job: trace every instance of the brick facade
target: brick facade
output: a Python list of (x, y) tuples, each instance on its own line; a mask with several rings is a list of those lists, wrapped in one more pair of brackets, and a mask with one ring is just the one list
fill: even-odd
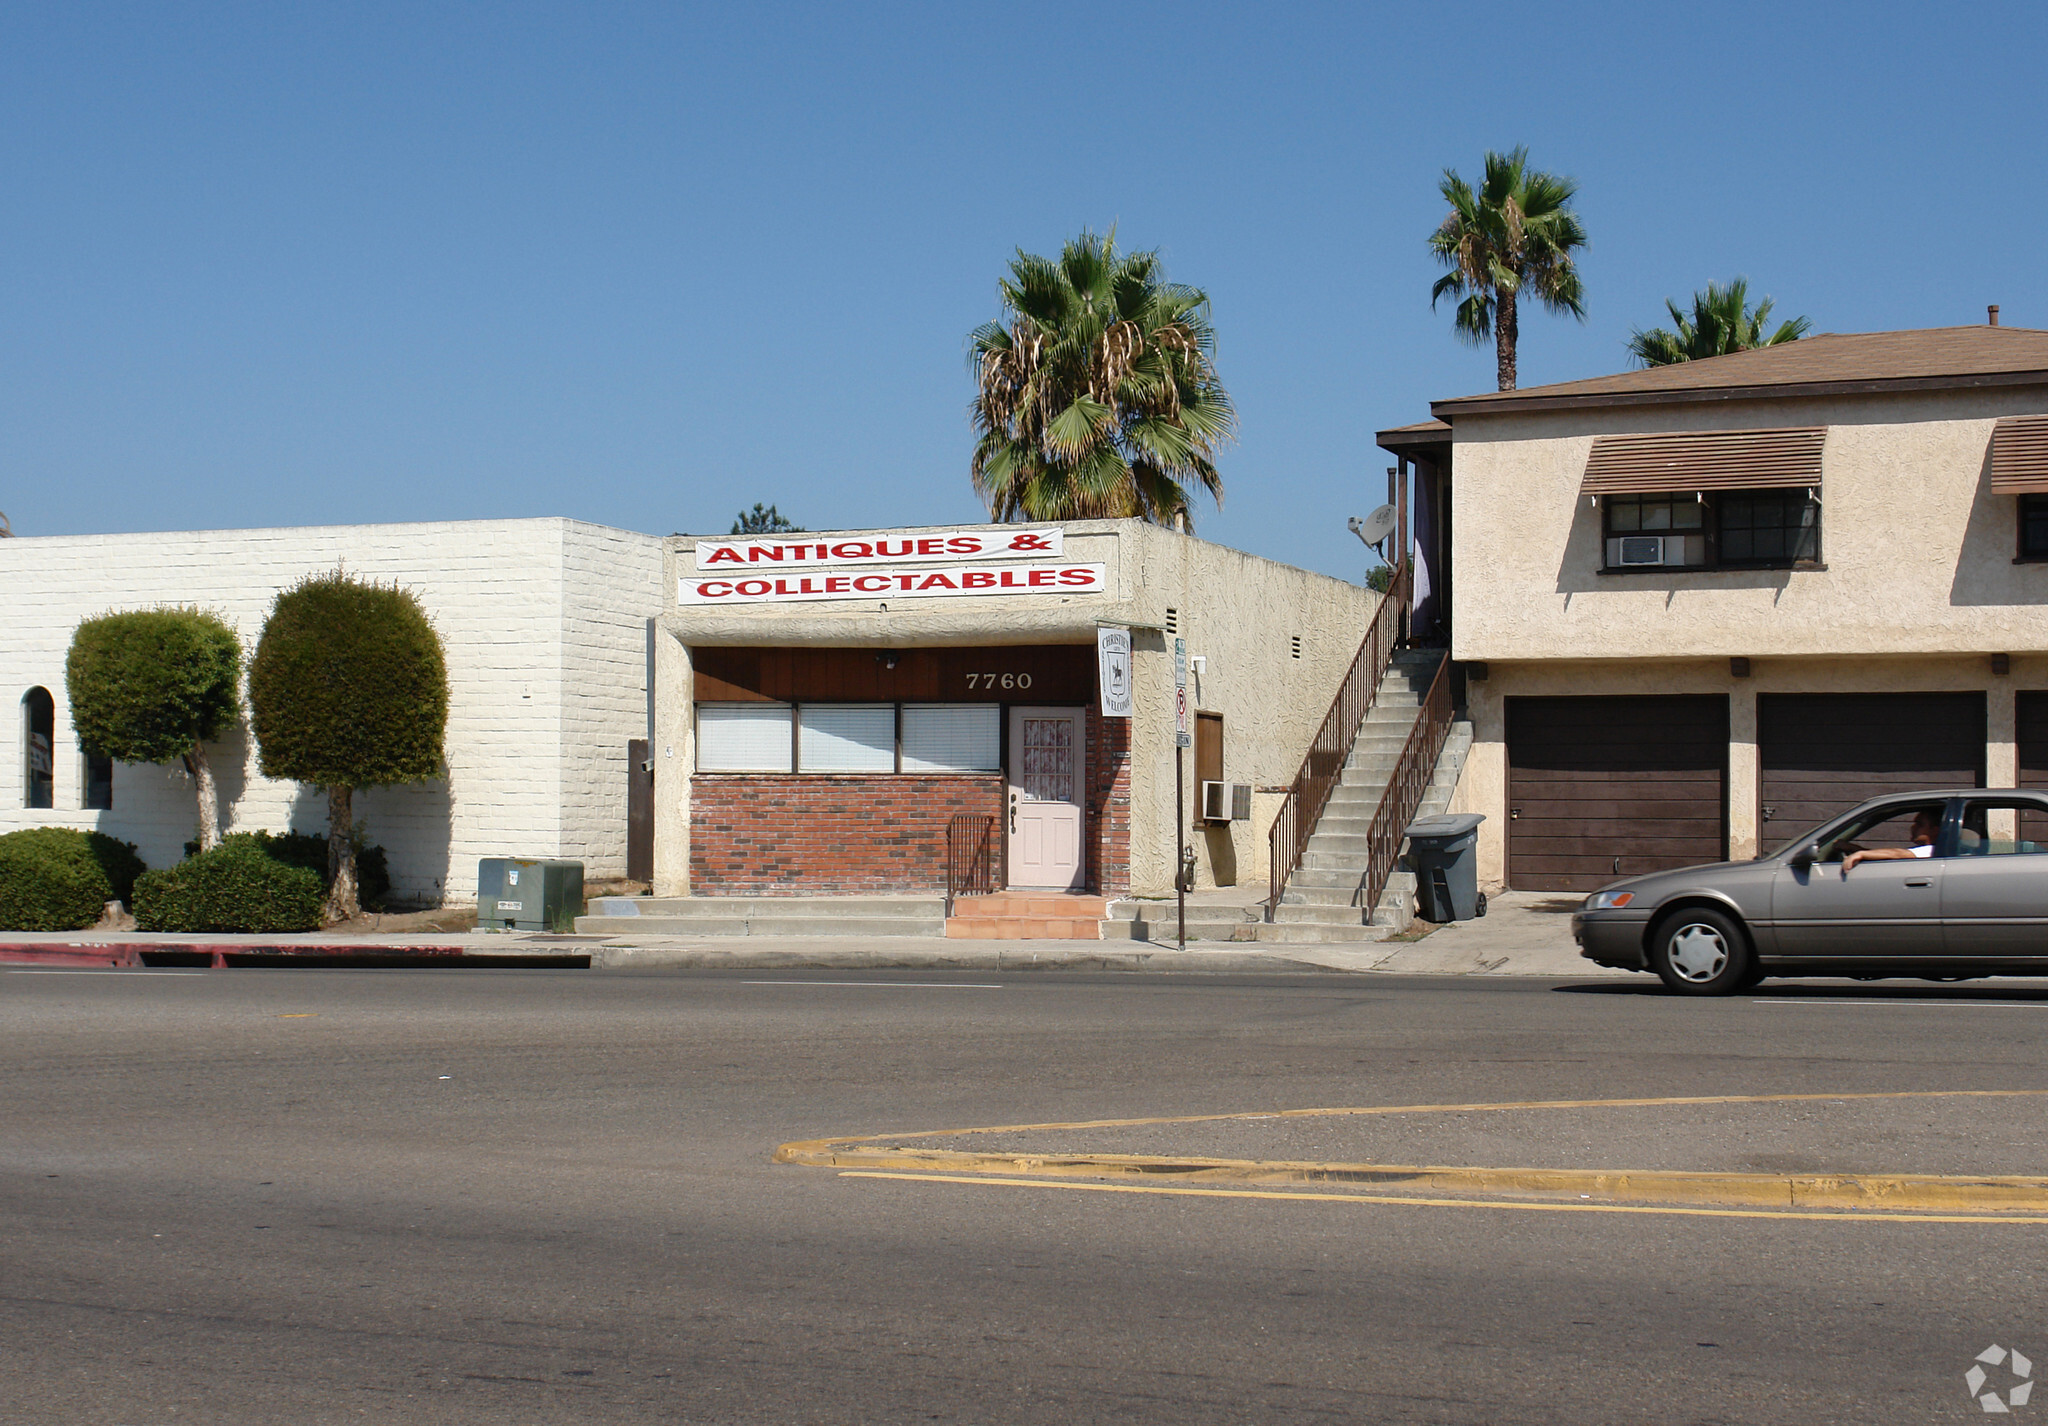
[(1121, 896), (1130, 889), (1131, 770), (1129, 718), (1103, 719), (1097, 705), (1090, 704), (1086, 714), (1088, 883), (1099, 895)]
[(691, 883), (697, 895), (942, 894), (945, 890), (947, 825), (953, 814), (1003, 816), (1004, 779), (999, 775), (698, 774), (691, 787)]
[[(927, 894), (944, 892), (947, 822), (958, 813), (998, 818), (998, 877), (1002, 877), (1001, 819), (1005, 816), (1006, 780), (999, 774), (906, 776), (873, 774), (697, 774), (691, 787), (691, 887), (697, 895)], [(1102, 719), (1092, 706), (1086, 716), (1085, 830), (1087, 887), (1104, 895), (1121, 895), (1129, 890), (1130, 796), (1129, 721)]]

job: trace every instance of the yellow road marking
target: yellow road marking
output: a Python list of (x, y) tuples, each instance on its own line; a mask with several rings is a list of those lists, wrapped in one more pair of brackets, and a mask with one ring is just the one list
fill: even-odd
[(1373, 1194), (1306, 1193), (1274, 1190), (1185, 1188), (1148, 1185), (1080, 1183), (1071, 1181), (847, 1170), (839, 1177), (980, 1186), (1052, 1189), (1133, 1194), (1335, 1203), (1562, 1212), (1665, 1215), (1784, 1220), (2048, 1225), (2048, 1216), (1947, 1215), (1878, 1211), (1807, 1212), (1783, 1210), (1735, 1209), (1594, 1203), (1548, 1203), (1519, 1201), (1402, 1197)]
[[(907, 1171), (913, 1176), (1022, 1173), (1092, 1177), (1173, 1175), (1182, 1181), (1402, 1183), (1470, 1193), (1578, 1192), (1611, 1203), (1617, 1199), (1745, 1206), (1780, 1212), (1797, 1208), (1852, 1211), (1964, 1209), (2048, 1212), (2048, 1178), (2025, 1176), (1870, 1174), (1782, 1174), (1470, 1167), (1103, 1154), (983, 1153), (903, 1146), (901, 1141), (982, 1134), (1044, 1132), (1273, 1119), (1530, 1110), (2045, 1096), (2046, 1089), (1783, 1094), (1534, 1101), (1324, 1108), (991, 1126), (835, 1137), (785, 1143), (774, 1152), (773, 1161), (850, 1169)], [(1066, 1185), (1144, 1191), (1128, 1185)]]
[(279, 1014), (276, 1018), (317, 1018), (317, 1013), (307, 1012), (303, 1013), (289, 1013)]

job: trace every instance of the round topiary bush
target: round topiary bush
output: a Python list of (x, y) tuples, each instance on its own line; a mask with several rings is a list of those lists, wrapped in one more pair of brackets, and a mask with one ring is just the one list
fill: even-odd
[(81, 829), (51, 827), (20, 830), (0, 837), (0, 930), (53, 931), (85, 929), (98, 922), (108, 900), (132, 900), (135, 881), (146, 870), (133, 845), (96, 832)]
[(139, 929), (147, 931), (261, 933), (309, 931), (319, 927), (324, 890), (318, 874), (275, 858), (255, 836), (244, 834), (224, 838), (221, 845), (172, 867), (144, 874), (136, 883), (133, 909)]

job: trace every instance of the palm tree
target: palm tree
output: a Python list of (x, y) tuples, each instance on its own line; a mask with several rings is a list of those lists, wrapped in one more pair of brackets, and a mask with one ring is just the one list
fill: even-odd
[(971, 413), (978, 436), (971, 467), (972, 482), (996, 521), (1139, 517), (1181, 531), (1191, 530), (1190, 485), (1200, 485), (1220, 506), (1224, 487), (1213, 463), (1218, 447), (1234, 434), (1235, 413), (1214, 369), (1209, 297), (1199, 289), (1167, 282), (1157, 252), (1117, 253), (1113, 231), (1100, 238), (1087, 229), (1065, 245), (1056, 261), (1018, 251), (1000, 285), (1005, 317), (971, 333), (971, 362), (979, 389)]
[(1811, 329), (1811, 321), (1803, 316), (1790, 319), (1766, 335), (1765, 327), (1774, 302), (1767, 295), (1752, 309), (1748, 304), (1746, 278), (1738, 277), (1725, 286), (1710, 283), (1704, 292), (1695, 292), (1690, 320), (1670, 298), (1665, 301), (1674, 327), (1634, 331), (1627, 344), (1630, 352), (1643, 366), (1658, 366), (1700, 359), (1798, 340)]
[(1586, 232), (1571, 204), (1578, 190), (1574, 179), (1527, 169), (1527, 148), (1519, 146), (1507, 154), (1485, 153), (1483, 182), (1476, 192), (1453, 170), (1445, 170), (1439, 190), (1452, 209), (1429, 240), (1432, 253), (1450, 270), (1432, 288), (1432, 308), (1445, 296), (1461, 297), (1453, 324), (1459, 336), (1477, 346), (1494, 337), (1499, 390), (1515, 389), (1520, 296), (1524, 287), (1551, 312), (1584, 318), (1583, 291), (1572, 254), (1587, 245)]

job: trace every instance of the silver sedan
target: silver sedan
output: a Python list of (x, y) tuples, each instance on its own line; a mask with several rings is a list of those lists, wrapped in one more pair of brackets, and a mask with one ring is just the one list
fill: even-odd
[(1970, 789), (1899, 794), (1871, 800), (1757, 859), (1670, 870), (1620, 881), (1590, 895), (1572, 922), (1583, 956), (1607, 967), (1654, 971), (1674, 992), (1695, 995), (1725, 994), (1752, 986), (1768, 976), (1914, 976), (1937, 979), (2048, 972), (2048, 792)]

